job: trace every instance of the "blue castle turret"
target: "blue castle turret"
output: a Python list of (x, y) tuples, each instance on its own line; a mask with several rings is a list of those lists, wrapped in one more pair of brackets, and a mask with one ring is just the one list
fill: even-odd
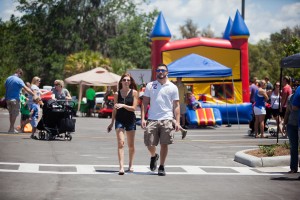
[(163, 16), (162, 12), (160, 12), (155, 24), (151, 33), (150, 38), (151, 38), (153, 42), (153, 40), (170, 40), (171, 38), (171, 34), (169, 29)]
[(248, 28), (245, 23), (243, 19), (238, 10), (237, 11), (232, 25), (230, 34), (230, 38), (233, 39), (245, 38), (245, 39), (249, 38), (250, 34)]
[(228, 22), (226, 28), (224, 32), (223, 39), (228, 39), (226, 40), (234, 39), (245, 38), (245, 39), (249, 38), (250, 34), (248, 28), (245, 23), (243, 19), (238, 10), (237, 9), (236, 14), (233, 22), (229, 16)]
[(232, 17), (229, 17), (227, 25), (224, 33), (223, 38), (224, 39), (230, 40), (230, 36), (231, 30), (233, 23), (232, 19), (230, 18)]

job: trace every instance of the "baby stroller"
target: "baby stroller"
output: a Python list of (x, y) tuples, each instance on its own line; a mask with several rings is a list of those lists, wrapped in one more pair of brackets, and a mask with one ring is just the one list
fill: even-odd
[(72, 111), (75, 103), (71, 101), (59, 100), (53, 100), (51, 99), (45, 102), (44, 101), (43, 110), (43, 114), (41, 119), (38, 124), (37, 128), (39, 131), (38, 138), (41, 140), (52, 140), (58, 137), (71, 141), (72, 139), (71, 133), (76, 131), (75, 130), (75, 119), (72, 119)]

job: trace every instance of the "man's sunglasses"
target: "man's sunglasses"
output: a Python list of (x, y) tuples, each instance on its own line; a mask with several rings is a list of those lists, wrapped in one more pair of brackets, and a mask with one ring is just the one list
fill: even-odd
[(167, 71), (168, 70), (162, 69), (156, 69), (156, 71), (157, 73), (162, 72), (163, 73)]

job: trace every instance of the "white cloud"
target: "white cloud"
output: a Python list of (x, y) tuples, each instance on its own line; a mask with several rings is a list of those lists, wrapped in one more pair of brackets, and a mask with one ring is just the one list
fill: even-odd
[(2, 21), (6, 21), (10, 19), (11, 15), (14, 15), (15, 17), (19, 17), (23, 15), (18, 11), (17, 10), (16, 8), (18, 4), (15, 0), (1, 0), (0, 9), (0, 19), (1, 17)]
[(260, 39), (264, 39), (269, 37), (273, 33), (278, 32), (282, 29), (288, 27), (292, 28), (298, 24), (300, 26), (299, 18), (300, 20), (300, 3), (291, 3), (280, 7), (277, 9), (267, 9), (266, 5), (264, 6), (256, 4), (250, 4), (248, 11), (249, 14), (246, 13), (246, 17), (247, 17), (245, 21), (250, 31), (250, 43), (257, 43)]
[[(160, 11), (162, 11), (169, 28), (172, 35), (180, 36), (179, 26), (184, 24), (189, 17), (195, 23), (197, 24), (199, 31), (205, 28), (209, 25), (214, 32), (216, 37), (220, 37), (226, 27), (229, 16), (234, 20), (236, 10), (241, 11), (241, 0), (150, 0), (150, 4), (139, 6), (140, 9), (144, 11), (152, 11), (155, 7)], [(253, 44), (257, 43), (261, 39), (267, 39), (271, 33), (279, 32), (282, 29), (288, 27), (293, 27), (300, 24), (300, 4), (299, 0), (246, 0), (245, 13), (245, 22), (250, 32), (249, 42)], [(8, 20), (13, 13), (16, 16), (22, 16), (16, 9), (17, 3), (13, 0), (1, 0), (0, 13), (0, 17), (4, 21)], [(140, 2), (142, 0), (135, 0), (136, 2)]]
[(2, 18), (2, 21), (6, 21), (9, 20), (12, 14), (16, 17), (19, 17), (23, 15), (18, 11), (17, 12), (16, 8), (18, 4), (16, 1), (12, 0), (1, 0), (0, 13), (0, 18)]
[[(187, 18), (189, 18), (198, 25), (198, 29), (201, 30), (209, 25), (214, 32), (216, 36), (220, 37), (226, 27), (229, 16), (234, 20), (235, 14), (238, 9), (241, 14), (241, 0), (164, 0), (152, 0), (150, 6), (146, 7), (145, 11), (153, 10), (153, 8), (157, 8), (160, 11), (162, 11), (169, 28), (172, 35), (180, 36), (179, 26), (184, 24)], [(293, 27), (298, 24), (300, 26), (299, 18), (300, 20), (300, 3), (295, 0), (287, 0), (283, 1), (279, 0), (247, 0), (245, 8), (245, 22), (250, 32), (249, 42), (255, 44), (261, 39), (267, 39), (271, 33), (279, 32), (282, 29), (288, 27)]]

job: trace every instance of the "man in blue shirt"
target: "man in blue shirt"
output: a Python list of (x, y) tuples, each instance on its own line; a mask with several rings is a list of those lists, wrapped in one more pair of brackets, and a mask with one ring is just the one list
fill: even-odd
[(252, 84), (250, 86), (250, 101), (253, 105), (255, 102), (255, 94), (258, 89), (257, 85), (256, 81), (257, 83), (257, 77), (253, 77), (252, 80)]
[[(298, 136), (300, 136), (300, 87), (299, 85), (294, 94), (294, 96), (292, 104), (293, 105), (292, 109), (294, 110), (298, 110), (298, 117), (299, 115), (298, 120)], [(297, 179), (300, 179), (300, 175), (299, 178)]]
[(5, 98), (7, 103), (7, 107), (9, 112), (9, 115), (10, 127), (8, 131), (10, 133), (17, 133), (17, 132), (14, 128), (14, 126), (16, 119), (19, 114), (20, 110), (20, 97), (21, 89), (24, 88), (24, 90), (28, 93), (32, 95), (34, 95), (34, 93), (26, 86), (21, 78), (20, 78), (23, 74), (23, 73), (22, 69), (17, 69), (14, 75), (10, 76), (6, 79), (5, 85), (6, 91)]
[[(300, 88), (299, 85), (294, 94), (293, 103), (292, 101), (293, 109), (294, 110), (298, 110), (298, 114), (300, 118), (300, 89)], [(298, 125), (298, 130), (299, 128), (298, 134), (300, 134), (300, 119), (299, 117), (298, 120), (299, 118)]]

